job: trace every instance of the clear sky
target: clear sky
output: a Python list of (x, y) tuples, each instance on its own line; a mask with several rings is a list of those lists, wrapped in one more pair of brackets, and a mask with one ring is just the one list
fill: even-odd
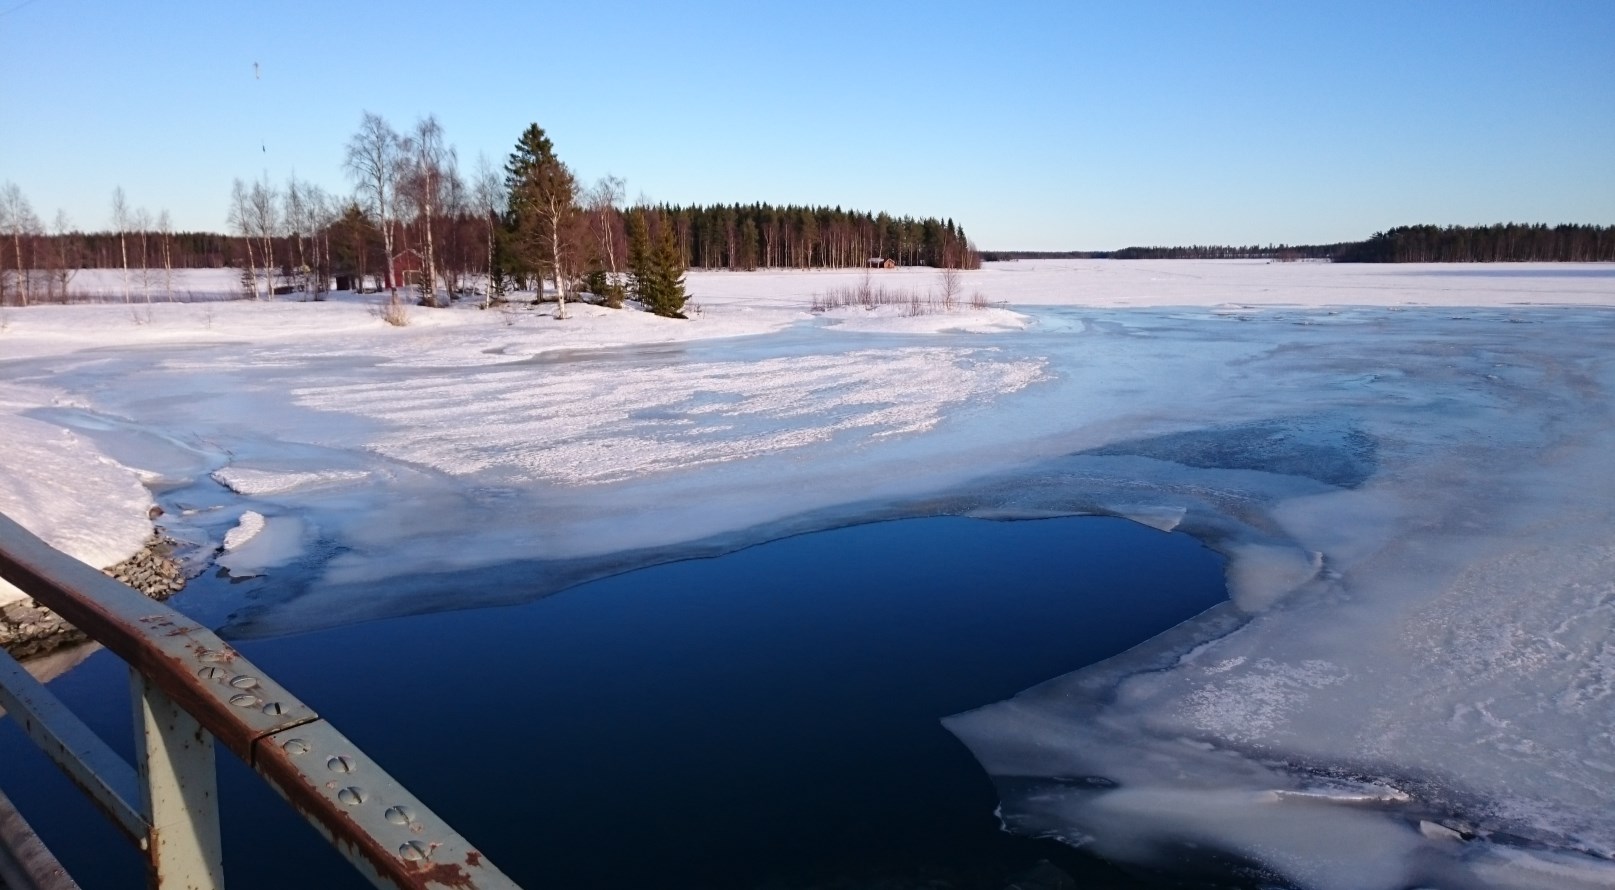
[(1615, 0), (1320, 2), (705, 2), (673, 3), (308, 0), (0, 0), (0, 181), (15, 181), (47, 224), (60, 208), (78, 228), (109, 228), (111, 191), (121, 185), (132, 207), (169, 211), (177, 228), (224, 230), (231, 179), (300, 177), (346, 193), (342, 149), (366, 109), (404, 130), (425, 114), (436, 114), (468, 171), (480, 152), (501, 165), (524, 126), (537, 121), (583, 182), (610, 173), (626, 178), (628, 195), (675, 203), (792, 202), (955, 218), (982, 248), (1097, 249), (1143, 244), (1351, 241), (1400, 223), (1615, 222)]

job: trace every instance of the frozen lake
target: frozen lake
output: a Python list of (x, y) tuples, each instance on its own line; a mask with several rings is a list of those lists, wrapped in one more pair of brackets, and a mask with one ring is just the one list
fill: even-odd
[[(252, 646), (364, 632), (380, 623), (445, 628), (502, 609), (557, 608), (623, 572), (875, 520), (933, 516), (1031, 520), (1093, 513), (1187, 534), (1225, 558), (1228, 602), (1097, 665), (1085, 657), (947, 707), (946, 727), (974, 753), (1014, 831), (1150, 866), (1189, 850), (1215, 851), (1251, 882), (1340, 890), (1417, 886), (1608, 887), (1615, 875), (1615, 467), (1615, 282), (1601, 266), (1385, 267), (1098, 262), (997, 264), (965, 280), (1005, 307), (913, 318), (854, 309), (817, 317), (804, 311), (816, 290), (856, 282), (860, 273), (691, 275), (701, 312), (687, 325), (592, 309), (563, 324), (537, 315), (421, 310), (407, 329), (388, 329), (357, 304), (158, 306), (143, 319), (121, 306), (48, 308), (12, 313), (0, 346), (0, 409), (7, 465), (0, 505), (73, 548), (103, 516), (142, 516), (154, 492), (169, 530), (206, 551), (232, 540), (219, 562), (250, 581), (189, 594), (186, 608)], [(56, 478), (99, 479), (88, 502)], [(313, 702), (325, 680), (286, 678)], [(888, 280), (923, 288), (926, 272), (903, 270)], [(138, 537), (140, 522), (92, 538)], [(355, 671), (328, 660), (326, 677)]]

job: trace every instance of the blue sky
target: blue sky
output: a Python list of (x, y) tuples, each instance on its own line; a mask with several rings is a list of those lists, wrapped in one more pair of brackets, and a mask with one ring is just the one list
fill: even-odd
[(79, 228), (109, 227), (111, 191), (121, 185), (133, 207), (170, 211), (178, 228), (223, 230), (231, 179), (295, 175), (345, 193), (341, 150), (366, 109), (402, 130), (435, 113), (469, 171), (481, 151), (499, 165), (526, 124), (538, 122), (584, 182), (611, 172), (626, 179), (628, 195), (670, 202), (797, 202), (955, 218), (982, 248), (1103, 249), (1134, 244), (1332, 242), (1407, 223), (1615, 222), (1615, 2), (1093, 3), (557, 3), (180, 0), (150, 4), (84, 0), (0, 0), (0, 181), (16, 182), (47, 222), (61, 208)]

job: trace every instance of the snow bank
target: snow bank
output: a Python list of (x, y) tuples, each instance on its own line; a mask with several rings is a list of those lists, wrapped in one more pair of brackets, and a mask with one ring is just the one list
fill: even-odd
[(226, 533), (222, 543), (222, 548), (227, 551), (236, 550), (254, 538), (263, 531), (266, 523), (262, 514), (248, 510), (241, 515), (236, 526)]
[(245, 495), (278, 494), (297, 490), (349, 484), (365, 479), (369, 474), (361, 470), (281, 471), (256, 469), (232, 465), (213, 472), (211, 477), (235, 492)]
[(265, 517), (253, 511), (247, 511), (240, 518), (238, 525), (227, 533), (224, 540), (224, 551), (214, 561), (237, 578), (251, 577), (263, 574), (270, 569), (288, 564), (302, 555), (312, 531), (303, 520), (296, 517)]
[[(0, 510), (54, 547), (96, 568), (111, 566), (135, 554), (148, 541), (153, 528), (147, 514), (154, 503), (138, 472), (114, 462), (74, 432), (21, 415), (28, 407), (49, 401), (50, 393), (35, 388), (0, 382), (0, 453), (5, 472), (0, 472)], [(0, 602), (10, 602), (24, 595), (15, 587), (0, 580)]]

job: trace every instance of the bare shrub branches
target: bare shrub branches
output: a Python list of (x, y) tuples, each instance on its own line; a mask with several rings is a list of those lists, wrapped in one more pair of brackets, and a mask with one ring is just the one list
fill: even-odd
[[(856, 285), (835, 286), (811, 297), (810, 311), (816, 314), (853, 307), (871, 311), (882, 307), (896, 307), (907, 317), (954, 313), (960, 308), (964, 277), (958, 269), (947, 268), (939, 271), (939, 291), (896, 287), (874, 283), (869, 273), (865, 273)], [(980, 311), (991, 307), (987, 299), (979, 290), (973, 292), (967, 304), (971, 310)]]
[(407, 303), (401, 299), (396, 291), (392, 291), (386, 298), (372, 306), (371, 314), (389, 325), (396, 327), (403, 327), (409, 325), (409, 312)]

